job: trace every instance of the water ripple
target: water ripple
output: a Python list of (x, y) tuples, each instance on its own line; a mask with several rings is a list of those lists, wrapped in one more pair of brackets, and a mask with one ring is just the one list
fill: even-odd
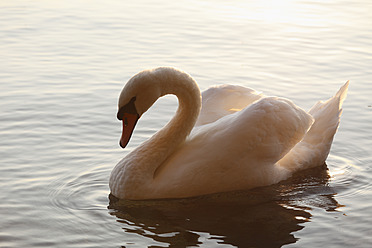
[(62, 178), (58, 180), (60, 182), (54, 182), (53, 184), (58, 186), (50, 192), (50, 197), (53, 206), (57, 208), (75, 210), (100, 210), (107, 206), (108, 184), (108, 180), (104, 180), (110, 172), (105, 168), (100, 166), (89, 171), (85, 171), (76, 176), (71, 176), (68, 178)]

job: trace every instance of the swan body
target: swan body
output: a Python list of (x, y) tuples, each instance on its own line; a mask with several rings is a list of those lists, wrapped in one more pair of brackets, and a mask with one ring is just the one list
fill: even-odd
[(337, 92), (335, 96), (324, 102), (319, 102), (307, 113), (288, 99), (276, 97), (267, 97), (243, 86), (226, 85), (209, 88), (201, 94), (196, 82), (186, 73), (173, 68), (162, 67), (141, 72), (131, 78), (125, 86), (119, 98), (118, 118), (123, 121), (123, 132), (120, 143), (122, 147), (126, 146), (137, 121), (143, 113), (147, 111), (158, 98), (167, 94), (173, 94), (178, 97), (179, 106), (173, 119), (163, 128), (121, 160), (112, 171), (110, 178), (110, 188), (113, 195), (122, 199), (182, 198), (214, 193), (246, 189), (273, 184), (290, 177), (294, 172), (323, 164), (327, 157), (336, 131), (338, 127), (341, 113), (341, 106), (346, 96), (348, 86), (348, 82)]

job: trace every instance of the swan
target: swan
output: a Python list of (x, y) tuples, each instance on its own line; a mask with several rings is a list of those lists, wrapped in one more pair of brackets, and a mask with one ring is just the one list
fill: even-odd
[(178, 69), (167, 67), (162, 67), (143, 71), (133, 76), (124, 87), (119, 97), (117, 118), (123, 122), (123, 130), (119, 145), (125, 148), (131, 137), (134, 128), (138, 120), (152, 105), (158, 98), (168, 94), (177, 95), (179, 105), (174, 117), (160, 130), (122, 159), (112, 170), (109, 183), (111, 194), (120, 199), (129, 199), (134, 200), (168, 198), (184, 198), (221, 192), (247, 189), (274, 184), (291, 176), (294, 172), (323, 164), (328, 156), (334, 135), (338, 127), (342, 111), (341, 107), (347, 92), (349, 81), (342, 86), (335, 96), (324, 102), (318, 102), (307, 112), (297, 106), (290, 100), (278, 97), (268, 97), (242, 86), (226, 85), (211, 87), (201, 94), (198, 85), (190, 75)]

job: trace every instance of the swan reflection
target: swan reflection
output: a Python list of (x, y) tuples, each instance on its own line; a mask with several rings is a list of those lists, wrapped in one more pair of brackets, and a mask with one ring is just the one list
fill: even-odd
[(295, 243), (297, 239), (293, 233), (304, 228), (303, 223), (310, 221), (312, 208), (322, 208), (327, 211), (334, 211), (341, 206), (335, 199), (336, 193), (328, 183), (329, 178), (327, 169), (325, 164), (323, 167), (304, 171), (287, 180), (275, 185), (245, 191), (222, 193), (186, 199), (170, 200), (152, 200), (140, 201), (120, 200), (110, 195), (110, 214), (115, 215), (122, 226), (124, 232), (136, 234), (153, 241), (151, 245), (170, 247), (187, 247), (208, 244), (216, 246), (220, 244), (242, 247), (280, 247), (285, 244)]

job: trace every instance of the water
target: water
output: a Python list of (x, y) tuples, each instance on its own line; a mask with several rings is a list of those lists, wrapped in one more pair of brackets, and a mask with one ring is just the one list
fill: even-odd
[[(83, 1), (31, 1), (0, 1), (0, 165), (0, 247), (281, 247), (368, 247), (372, 245), (372, 188), (371, 157), (372, 89), (372, 4), (368, 1), (228, 1)], [(280, 184), (248, 191), (228, 193), (183, 200), (134, 202), (128, 201), (117, 201), (109, 196), (108, 180), (111, 169), (129, 151), (149, 137), (169, 120), (176, 109), (177, 101), (173, 96), (162, 99), (140, 121), (127, 150), (122, 150), (118, 145), (122, 125), (115, 119), (117, 98), (124, 83), (135, 73), (143, 69), (165, 65), (178, 67), (190, 73), (203, 89), (215, 84), (236, 83), (262, 91), (266, 94), (287, 97), (303, 108), (309, 109), (316, 101), (329, 98), (347, 80), (351, 80), (349, 95), (345, 102), (341, 124), (325, 167), (301, 173)]]

